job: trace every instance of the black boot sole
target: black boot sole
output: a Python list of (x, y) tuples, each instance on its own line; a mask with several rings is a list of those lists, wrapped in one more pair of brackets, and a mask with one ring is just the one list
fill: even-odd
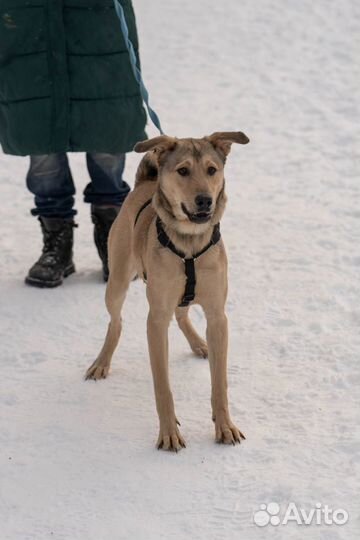
[(71, 264), (64, 270), (63, 275), (60, 279), (52, 281), (41, 280), (27, 276), (25, 279), (25, 283), (31, 286), (33, 286), (39, 288), (54, 288), (59, 286), (63, 283), (63, 279), (74, 273), (76, 271), (75, 268), (74, 264)]

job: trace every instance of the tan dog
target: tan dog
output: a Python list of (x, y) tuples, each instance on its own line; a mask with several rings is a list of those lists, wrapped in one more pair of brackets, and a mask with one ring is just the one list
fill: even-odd
[[(230, 418), (227, 395), (227, 320), (224, 310), (227, 293), (227, 261), (225, 249), (219, 233), (218, 224), (223, 214), (226, 202), (224, 187), (224, 165), (232, 143), (246, 144), (250, 141), (242, 132), (215, 133), (202, 139), (180, 139), (163, 136), (139, 143), (133, 148), (137, 152), (147, 152), (139, 166), (134, 190), (127, 198), (111, 230), (109, 238), (109, 264), (110, 274), (106, 292), (106, 305), (111, 318), (104, 345), (97, 359), (87, 371), (86, 378), (96, 380), (107, 376), (113, 354), (121, 333), (121, 311), (128, 287), (136, 274), (147, 281), (147, 296), (150, 308), (147, 325), (150, 356), (160, 428), (157, 446), (167, 450), (178, 450), (186, 444), (179, 431), (168, 375), (168, 327), (174, 312), (178, 323), (195, 354), (204, 358), (209, 356), (212, 386), (211, 403), (217, 441), (230, 444), (245, 438)], [(207, 343), (197, 334), (188, 317), (188, 306), (191, 302), (202, 305), (207, 321)]]

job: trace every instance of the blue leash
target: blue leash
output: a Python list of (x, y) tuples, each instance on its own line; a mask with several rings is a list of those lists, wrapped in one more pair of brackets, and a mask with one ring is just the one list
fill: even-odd
[(123, 8), (119, 0), (114, 0), (115, 9), (120, 21), (121, 28), (124, 38), (126, 46), (128, 50), (131, 64), (132, 68), (135, 78), (139, 85), (142, 98), (145, 104), (150, 118), (154, 124), (161, 134), (164, 134), (163, 130), (162, 130), (159, 118), (155, 111), (151, 107), (149, 103), (149, 94), (145, 86), (143, 81), (141, 72), (137, 65), (137, 59), (135, 53), (134, 48), (131, 41), (129, 37), (129, 32)]

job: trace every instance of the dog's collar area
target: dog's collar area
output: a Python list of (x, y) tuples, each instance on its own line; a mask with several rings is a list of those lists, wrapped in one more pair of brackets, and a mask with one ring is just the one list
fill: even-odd
[(161, 221), (159, 217), (157, 217), (156, 224), (158, 239), (163, 246), (169, 249), (184, 261), (184, 269), (186, 277), (185, 291), (179, 307), (186, 307), (195, 299), (196, 276), (195, 263), (196, 259), (206, 252), (211, 247), (217, 243), (221, 239), (220, 227), (219, 223), (214, 226), (212, 236), (210, 242), (200, 251), (191, 258), (186, 258), (185, 253), (177, 249), (175, 245), (171, 241), (164, 229)]
[[(176, 255), (183, 260), (186, 279), (185, 289), (184, 294), (179, 307), (187, 307), (195, 298), (196, 277), (195, 260), (203, 254), (220, 240), (221, 236), (219, 223), (214, 226), (212, 236), (209, 243), (200, 251), (190, 258), (186, 258), (186, 254), (177, 249), (175, 245), (171, 241), (164, 229), (161, 221), (159, 217), (157, 217), (156, 222), (157, 233), (158, 239), (162, 246), (168, 248)], [(140, 208), (135, 218), (134, 227), (144, 209), (151, 204), (152, 199), (148, 199)], [(144, 279), (146, 282), (146, 276), (144, 273)]]

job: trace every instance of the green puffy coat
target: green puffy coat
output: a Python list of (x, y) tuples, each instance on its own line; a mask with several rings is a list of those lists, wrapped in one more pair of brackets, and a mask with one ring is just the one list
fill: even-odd
[[(143, 108), (138, 85), (132, 72), (128, 54), (114, 7), (113, 0), (0, 0), (0, 142), (5, 153), (17, 155), (44, 154), (68, 151), (93, 151), (109, 153), (130, 151), (136, 142), (145, 138), (146, 113)], [(129, 28), (130, 38), (137, 52), (138, 46), (137, 33), (131, 0), (121, 0)]]

